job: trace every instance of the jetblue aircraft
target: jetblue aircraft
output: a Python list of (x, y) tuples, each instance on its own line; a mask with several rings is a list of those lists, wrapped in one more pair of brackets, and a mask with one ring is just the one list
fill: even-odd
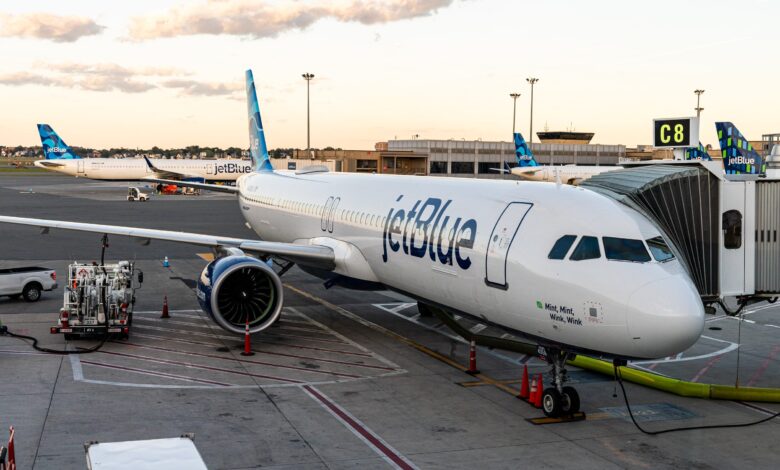
[(619, 166), (592, 166), (570, 165), (539, 165), (535, 159), (530, 148), (520, 133), (514, 133), (514, 143), (516, 151), (516, 156), (517, 166), (510, 169), (511, 174), (518, 176), (524, 180), (554, 182), (558, 181), (572, 185), (578, 185), (584, 180), (601, 173), (623, 168)]
[(640, 213), (609, 198), (581, 188), (554, 184), (433, 177), (332, 173), (311, 168), (297, 172), (274, 172), (270, 164), (252, 73), (246, 71), (250, 146), (254, 170), (239, 178), (235, 187), (190, 183), (184, 185), (237, 193), (240, 211), (259, 239), (244, 239), (130, 227), (0, 216), (0, 222), (179, 242), (211, 247), (219, 256), (204, 268), (198, 282), (197, 297), (204, 311), (223, 329), (241, 335), (247, 323), (252, 333), (263, 331), (278, 319), (283, 303), (283, 288), (278, 274), (264, 261), (271, 257), (299, 265), (302, 269), (334, 283), (359, 288), (389, 288), (424, 302), (504, 329), (539, 344), (554, 369), (552, 386), (543, 391), (544, 412), (551, 416), (575, 412), (580, 407), (576, 389), (564, 385), (566, 360), (579, 353), (619, 359), (668, 357), (687, 349), (697, 341), (704, 327), (704, 311), (696, 288), (656, 227)]
[(235, 181), (239, 176), (252, 172), (251, 162), (237, 159), (203, 160), (135, 159), (83, 158), (74, 152), (48, 124), (38, 124), (38, 129), (46, 160), (35, 161), (36, 166), (74, 176), (100, 180), (122, 180), (129, 181), (156, 178), (190, 181), (212, 181), (216, 182)]

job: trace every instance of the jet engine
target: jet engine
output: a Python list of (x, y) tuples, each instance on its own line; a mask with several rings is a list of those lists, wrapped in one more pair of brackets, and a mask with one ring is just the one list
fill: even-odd
[(260, 260), (241, 254), (236, 254), (215, 259), (207, 265), (201, 274), (197, 287), (197, 297), (202, 309), (222, 328), (233, 333), (244, 334), (247, 321), (251, 333), (260, 332), (274, 323), (280, 315), (283, 302), (283, 289), (279, 276), (266, 264)]

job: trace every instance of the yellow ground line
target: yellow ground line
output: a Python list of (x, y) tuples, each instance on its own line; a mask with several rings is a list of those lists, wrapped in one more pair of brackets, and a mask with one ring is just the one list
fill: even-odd
[(197, 253), (197, 257), (198, 256), (206, 261), (210, 261), (209, 262), (214, 260), (214, 256), (213, 253)]
[[(370, 322), (355, 314), (343, 308), (293, 286), (286, 282), (284, 286), (293, 291), (320, 304), (329, 309), (354, 321), (362, 325), (386, 335), (452, 367), (465, 372), (469, 369), (468, 368), (449, 357), (443, 355), (426, 347), (419, 343), (374, 323)], [(473, 376), (485, 383), (492, 385), (501, 390), (511, 395), (516, 396), (518, 391), (505, 385), (500, 381), (480, 373)]]

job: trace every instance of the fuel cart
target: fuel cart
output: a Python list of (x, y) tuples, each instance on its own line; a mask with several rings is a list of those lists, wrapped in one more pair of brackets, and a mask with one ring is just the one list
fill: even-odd
[(49, 330), (53, 334), (64, 333), (66, 340), (111, 334), (117, 337), (127, 338), (132, 322), (132, 315), (135, 302), (135, 291), (140, 288), (143, 281), (143, 272), (135, 270), (134, 264), (126, 260), (113, 264), (90, 264), (74, 263), (69, 265), (67, 281), (64, 292), (64, 302), (59, 314), (58, 323)]

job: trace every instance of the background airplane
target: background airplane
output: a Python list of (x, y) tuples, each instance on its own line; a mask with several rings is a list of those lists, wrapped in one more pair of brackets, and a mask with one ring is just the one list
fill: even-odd
[(74, 152), (48, 124), (38, 124), (38, 129), (46, 160), (35, 161), (35, 166), (77, 177), (82, 177), (99, 180), (140, 180), (150, 178), (162, 178), (171, 180), (228, 182), (236, 180), (239, 176), (251, 172), (251, 161), (236, 159), (204, 160), (139, 159), (125, 158), (83, 158)]
[(576, 352), (621, 359), (665, 357), (676, 354), (696, 343), (704, 327), (704, 311), (697, 290), (655, 226), (637, 211), (596, 193), (563, 185), (470, 179), (335, 173), (324, 171), (274, 172), (270, 163), (251, 70), (246, 72), (250, 143), (254, 171), (239, 178), (236, 187), (183, 183), (189, 185), (237, 193), (241, 212), (260, 240), (244, 239), (129, 227), (0, 216), (0, 222), (181, 242), (210, 247), (219, 255), (201, 273), (196, 293), (201, 306), (219, 326), (234, 333), (263, 331), (278, 319), (284, 301), (280, 276), (264, 261), (271, 257), (294, 264), (330, 283), (359, 288), (389, 288), (452, 313), (466, 315), (524, 337), (540, 345), (548, 362), (553, 366), (552, 385), (543, 391), (543, 411), (551, 416), (578, 411), (580, 400), (575, 389), (566, 385), (565, 363)]
[(762, 157), (758, 154), (750, 143), (736, 127), (732, 122), (716, 122), (716, 129), (719, 141), (724, 165), (724, 169), (727, 174), (754, 174), (765, 175), (767, 169)]

